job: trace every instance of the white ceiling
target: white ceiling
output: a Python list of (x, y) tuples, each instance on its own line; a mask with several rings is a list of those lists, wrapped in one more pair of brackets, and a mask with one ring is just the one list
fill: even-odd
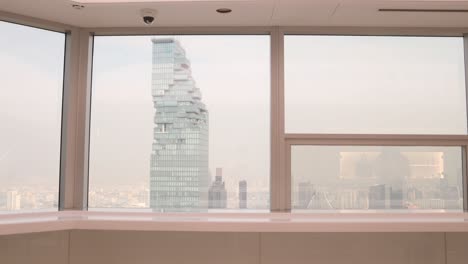
[[(152, 8), (158, 11), (157, 19), (152, 26), (270, 26), (274, 25), (287, 26), (403, 26), (444, 27), (468, 27), (468, 13), (440, 13), (378, 12), (378, 8), (415, 9), (468, 9), (468, 1), (455, 0), (449, 1), (441, 0), (437, 1), (431, 0), (407, 1), (393, 0), (380, 1), (376, 0), (236, 0), (232, 1), (194, 0), (156, 0), (152, 3), (147, 0), (126, 0), (131, 3), (84, 4), (85, 8), (81, 10), (77, 10), (71, 7), (71, 1), (67, 0), (0, 0), (0, 10), (13, 13), (30, 16), (82, 27), (144, 27), (139, 14), (142, 8)], [(229, 14), (219, 14), (214, 11), (222, 7), (232, 8), (233, 12)], [(120, 3), (125, 0), (113, 0)], [(100, 0), (106, 2), (111, 0)]]

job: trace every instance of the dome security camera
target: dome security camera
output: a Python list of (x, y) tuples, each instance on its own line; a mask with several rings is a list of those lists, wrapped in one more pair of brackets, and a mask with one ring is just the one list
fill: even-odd
[(156, 14), (156, 10), (150, 9), (142, 9), (140, 13), (141, 16), (143, 20), (144, 24), (149, 25), (153, 24), (153, 23), (155, 19)]

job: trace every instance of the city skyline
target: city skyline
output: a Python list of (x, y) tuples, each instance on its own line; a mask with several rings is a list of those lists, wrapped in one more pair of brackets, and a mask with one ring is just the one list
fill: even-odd
[(389, 146), (385, 147), (363, 146), (293, 146), (292, 154), (293, 208), (299, 210), (309, 210), (313, 209), (326, 210), (372, 210), (433, 209), (462, 210), (463, 206), (462, 187), (461, 179), (462, 171), (461, 147), (401, 147)]
[[(269, 126), (269, 48), (268, 36), (181, 36), (176, 38), (183, 42), (191, 58), (193, 71), (203, 91), (205, 102), (210, 111), (210, 152), (217, 155), (210, 155), (209, 173), (212, 177), (216, 168), (221, 167), (224, 171), (223, 179), (227, 193), (227, 208), (239, 208), (239, 183), (245, 180), (248, 184), (248, 207), (268, 209), (270, 171)], [(153, 104), (149, 90), (151, 83), (151, 38), (166, 38), (159, 36), (127, 36), (109, 37), (95, 37), (95, 49), (93, 69), (90, 158), (90, 201), (103, 200), (108, 208), (114, 205), (125, 206), (125, 198), (132, 207), (148, 206), (150, 155), (153, 137)], [(0, 156), (1, 194), (16, 191), (26, 202), (20, 202), (21, 207), (57, 207), (59, 178), (62, 76), (63, 78), (63, 34), (48, 32), (45, 37), (39, 29), (22, 28), (19, 32), (24, 36), (2, 44), (0, 51), (3, 60), (0, 66), (5, 75), (1, 82), (2, 87), (16, 87), (7, 96), (0, 99), (7, 111), (1, 111), (1, 119), (6, 122), (6, 136), (2, 138)], [(456, 131), (465, 134), (466, 111), (459, 108), (459, 104), (463, 99), (461, 88), (442, 95), (438, 85), (441, 79), (440, 74), (434, 83), (429, 82), (424, 86), (412, 79), (411, 84), (418, 87), (410, 93), (425, 107), (431, 106), (434, 98), (426, 102), (427, 96), (432, 94), (441, 99), (436, 115), (426, 115), (423, 119), (452, 132)], [(442, 51), (427, 59), (434, 60), (436, 70), (445, 65), (450, 68), (450, 87), (464, 87), (460, 76), (461, 68), (457, 54), (461, 46), (459, 40), (434, 38), (439, 44), (421, 51), (418, 56), (434, 49)], [(341, 184), (347, 185), (355, 175), (343, 173), (345, 165), (331, 166), (322, 175), (325, 182), (328, 176), (343, 177)], [(326, 87), (334, 72), (330, 72), (317, 82), (313, 88), (317, 101), (326, 93), (314, 88)], [(295, 79), (289, 86), (307, 83), (308, 78), (299, 78), (298, 74), (306, 76), (303, 62), (297, 62), (296, 66), (304, 68), (296, 72)], [(457, 172), (457, 181), (448, 183), (449, 193), (458, 193), (459, 166), (445, 165)], [(328, 58), (328, 54), (316, 58), (315, 64), (332, 67), (320, 60), (338, 61), (339, 57)], [(352, 89), (348, 89), (336, 100), (341, 106), (345, 106)], [(407, 47), (395, 45), (399, 38), (395, 38), (384, 46), (407, 52)], [(38, 46), (27, 50), (26, 42), (32, 37), (38, 40)], [(317, 53), (333, 41), (329, 39), (321, 43), (316, 39)], [(304, 44), (293, 51), (288, 51), (289, 56), (300, 54), (308, 47)], [(37, 190), (37, 199), (33, 199), (24, 185), (30, 185)], [(19, 26), (2, 24), (0, 30), (8, 32)], [(420, 197), (423, 188), (411, 190), (412, 197)], [(370, 96), (362, 96), (365, 103), (372, 103)], [(455, 108), (446, 107), (450, 101), (457, 102)], [(355, 194), (343, 188), (343, 196)], [(423, 69), (426, 76), (432, 76), (428, 67)], [(432, 189), (444, 184), (433, 181)], [(33, 73), (26, 78), (21, 78), (25, 71)], [(400, 125), (412, 129), (407, 120)], [(457, 112), (457, 118), (451, 121), (448, 117)], [(332, 97), (326, 96), (326, 103), (334, 102)], [(336, 89), (346, 88), (346, 84), (341, 83)], [(444, 119), (444, 123), (437, 123), (434, 118)], [(398, 73), (391, 71), (390, 80)], [(427, 191), (433, 195), (441, 190)], [(40, 85), (51, 89), (36, 89)], [(341, 155), (349, 155), (351, 151), (344, 151)], [(32, 117), (45, 118), (40, 122)], [(28, 166), (24, 166), (23, 160), (28, 160)], [(395, 99), (398, 93), (394, 93), (390, 98)], [(209, 177), (208, 184), (216, 179)], [(1, 50), (13, 50), (11, 54)], [(354, 70), (363, 69), (362, 64)], [(306, 163), (301, 170), (309, 168)], [(304, 123), (316, 125), (314, 121)], [(303, 119), (300, 114), (292, 114)], [(382, 37), (379, 41), (390, 39)], [(364, 87), (373, 91), (371, 86)], [(390, 113), (390, 107), (384, 111)], [(324, 111), (307, 111), (317, 113)], [(387, 102), (386, 107), (393, 105)]]

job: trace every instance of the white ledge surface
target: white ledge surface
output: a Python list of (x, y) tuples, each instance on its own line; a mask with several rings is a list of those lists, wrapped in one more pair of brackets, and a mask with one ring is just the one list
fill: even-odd
[(63, 211), (59, 212), (32, 213), (0, 215), (0, 235), (67, 230), (117, 230), (140, 231), (188, 231), (211, 232), (468, 232), (468, 213), (425, 213), (403, 214), (367, 213), (311, 213), (307, 214), (285, 213), (242, 213), (236, 214), (230, 213), (180, 214), (144, 213), (100, 212), (74, 211)]

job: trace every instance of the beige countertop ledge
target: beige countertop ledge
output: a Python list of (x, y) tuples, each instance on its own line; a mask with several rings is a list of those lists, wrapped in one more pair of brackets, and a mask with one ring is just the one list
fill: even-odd
[(86, 211), (62, 211), (58, 212), (19, 213), (11, 214), (0, 214), (0, 235), (22, 234), (27, 233), (67, 230), (116, 230), (139, 231), (184, 231), (207, 232), (468, 232), (468, 213), (357, 213), (222, 213), (163, 213), (141, 212), (108, 212)]

